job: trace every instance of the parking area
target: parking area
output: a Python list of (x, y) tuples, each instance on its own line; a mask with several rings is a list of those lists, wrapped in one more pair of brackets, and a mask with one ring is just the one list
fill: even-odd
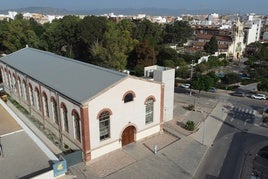
[(1, 147), (0, 166), (0, 178), (30, 178), (51, 169), (51, 161), (47, 156), (16, 121), (2, 105), (0, 102), (0, 143)]

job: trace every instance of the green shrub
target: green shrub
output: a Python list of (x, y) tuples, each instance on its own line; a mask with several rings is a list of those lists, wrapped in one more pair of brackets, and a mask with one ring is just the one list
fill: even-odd
[(186, 130), (193, 131), (195, 129), (195, 125), (194, 121), (187, 121), (184, 127)]
[(183, 107), (186, 109), (192, 111), (194, 110), (194, 105), (192, 104), (188, 104), (190, 105)]

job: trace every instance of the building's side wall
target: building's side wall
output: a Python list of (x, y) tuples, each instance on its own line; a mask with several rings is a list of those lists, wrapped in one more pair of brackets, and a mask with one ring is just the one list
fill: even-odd
[(174, 100), (174, 88), (175, 78), (174, 80), (175, 75), (175, 71), (174, 69), (170, 69), (170, 70), (163, 71), (162, 76), (162, 81), (164, 84), (164, 117), (163, 115), (164, 121), (172, 120), (173, 118)]
[[(145, 67), (144, 72), (145, 77), (151, 77), (154, 79), (152, 80), (162, 83), (164, 86), (164, 103), (163, 120), (165, 121), (172, 120), (173, 118), (174, 98), (174, 92), (175, 74), (175, 70), (171, 68), (169, 68), (158, 66), (148, 66), (150, 67)], [(149, 73), (153, 73), (153, 75), (151, 76), (149, 76), (148, 72)]]
[[(135, 141), (136, 141), (154, 134), (160, 131), (160, 122), (161, 100), (161, 83), (150, 82), (130, 77), (124, 80), (89, 102), (88, 107), (89, 107), (90, 131), (91, 155), (92, 159), (96, 158), (104, 154), (112, 151), (116, 149), (121, 148), (121, 137), (123, 130), (127, 127), (131, 125), (135, 127), (136, 131), (135, 136)], [(110, 117), (110, 138), (101, 141), (100, 138), (99, 125), (99, 121), (98, 117), (99, 113), (106, 109), (112, 113)], [(155, 100), (153, 107), (154, 107), (153, 114), (153, 122), (145, 125), (145, 102), (148, 97), (153, 97)], [(123, 96), (129, 91), (134, 92), (135, 96), (133, 101), (124, 104)]]

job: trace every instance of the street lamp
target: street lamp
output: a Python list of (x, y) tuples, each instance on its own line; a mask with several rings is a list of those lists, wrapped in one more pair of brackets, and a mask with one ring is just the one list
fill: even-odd
[[(192, 84), (193, 70), (193, 61), (195, 60), (192, 60), (191, 67), (190, 79), (191, 83)], [(192, 94), (192, 86), (191, 84), (190, 89), (190, 97)]]

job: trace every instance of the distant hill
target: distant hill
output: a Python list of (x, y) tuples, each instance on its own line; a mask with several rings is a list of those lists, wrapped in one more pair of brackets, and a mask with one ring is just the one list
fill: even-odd
[(131, 8), (115, 8), (99, 9), (79, 10), (75, 10), (73, 11), (64, 9), (45, 7), (27, 7), (29, 8), (12, 9), (4, 10), (0, 10), (0, 14), (7, 14), (9, 10), (10, 11), (15, 11), (21, 13), (26, 12), (35, 13), (59, 15), (79, 15), (77, 14), (84, 15), (100, 15), (110, 13), (112, 12), (117, 15), (121, 14), (124, 15), (128, 15), (145, 14), (155, 16), (179, 16), (183, 14), (208, 14), (215, 13), (226, 14), (230, 14), (234, 13), (234, 12), (221, 10), (221, 12), (217, 12), (216, 10), (207, 9), (197, 10), (177, 9), (157, 8), (143, 8), (139, 9)]

